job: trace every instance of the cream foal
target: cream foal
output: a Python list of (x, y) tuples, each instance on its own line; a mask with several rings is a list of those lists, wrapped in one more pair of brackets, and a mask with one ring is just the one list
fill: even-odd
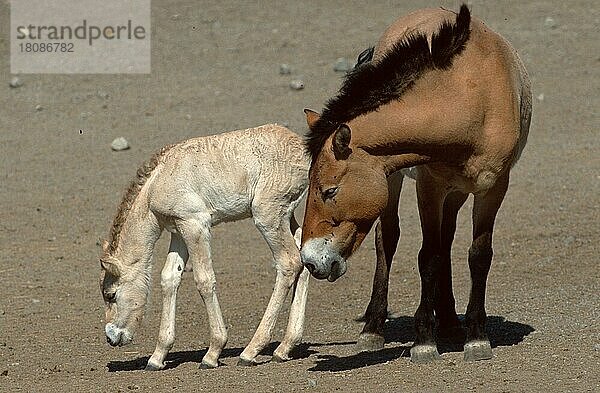
[(174, 343), (176, 295), (186, 263), (191, 265), (196, 286), (206, 306), (210, 330), (210, 345), (200, 367), (217, 367), (219, 356), (227, 341), (227, 332), (218, 301), (210, 247), (211, 227), (219, 223), (251, 217), (271, 249), (277, 271), (274, 290), (263, 317), (252, 339), (240, 356), (239, 364), (254, 365), (256, 355), (269, 343), (278, 314), (290, 288), (295, 286), (286, 335), (274, 353), (274, 361), (288, 360), (291, 349), (300, 342), (303, 331), (308, 275), (300, 261), (297, 242), (301, 233), (293, 213), (307, 189), (309, 160), (300, 137), (284, 127), (270, 124), (255, 128), (188, 140), (181, 143), (165, 147), (140, 169), (125, 195), (113, 223), (109, 240), (103, 244), (101, 288), (106, 305), (106, 338), (112, 346), (129, 344), (143, 316), (150, 288), (151, 260), (155, 244), (164, 228), (172, 234), (169, 251), (161, 276), (163, 303), (159, 335), (155, 351), (148, 362), (146, 370), (164, 369), (166, 356)]

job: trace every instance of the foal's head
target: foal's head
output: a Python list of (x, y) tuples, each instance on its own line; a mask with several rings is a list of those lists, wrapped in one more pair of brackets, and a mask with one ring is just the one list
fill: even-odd
[(128, 344), (132, 341), (134, 334), (142, 319), (149, 292), (150, 271), (148, 266), (139, 261), (125, 261), (122, 257), (118, 256), (118, 252), (110, 253), (108, 243), (105, 242), (103, 255), (100, 259), (102, 269), (100, 285), (105, 304), (105, 317), (106, 321), (105, 330), (108, 343), (113, 346), (120, 346)]
[[(314, 151), (309, 176), (310, 183), (303, 227), (301, 255), (303, 263), (315, 278), (334, 281), (346, 272), (346, 260), (359, 246), (369, 231), (373, 223), (385, 208), (388, 198), (387, 180), (382, 165), (360, 148), (352, 144), (351, 129), (345, 124), (340, 124), (332, 135), (325, 140), (321, 150), (315, 156)], [(319, 114), (306, 110), (308, 125), (312, 128), (319, 119)]]

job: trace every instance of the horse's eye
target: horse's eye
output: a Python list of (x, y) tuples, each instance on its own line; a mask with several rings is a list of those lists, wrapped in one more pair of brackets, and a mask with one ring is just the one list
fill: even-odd
[(323, 200), (331, 199), (332, 198), (337, 194), (338, 188), (339, 187), (331, 187), (327, 189), (323, 191), (322, 190), (322, 194)]

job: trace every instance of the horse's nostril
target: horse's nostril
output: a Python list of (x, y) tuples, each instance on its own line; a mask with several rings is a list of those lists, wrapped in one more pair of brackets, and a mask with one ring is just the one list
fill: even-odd
[(312, 274), (316, 267), (314, 264), (310, 263), (306, 263), (305, 266), (309, 271)]

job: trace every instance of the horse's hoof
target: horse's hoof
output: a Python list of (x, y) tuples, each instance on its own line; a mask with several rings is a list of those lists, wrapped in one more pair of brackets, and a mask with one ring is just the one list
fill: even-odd
[(474, 340), (469, 342), (464, 345), (464, 361), (471, 361), (488, 360), (492, 358), (492, 351), (490, 343), (488, 340)]
[(271, 362), (279, 363), (283, 363), (288, 361), (292, 359), (288, 356), (283, 356), (274, 354), (271, 359)]
[(237, 363), (238, 366), (242, 366), (247, 367), (255, 366), (258, 364), (253, 360), (248, 360), (241, 358), (240, 357)]
[(410, 351), (411, 357), (411, 361), (414, 363), (429, 363), (439, 359), (441, 357), (435, 345), (429, 345), (425, 344), (423, 345), (419, 345), (412, 347)]
[(160, 366), (149, 363), (148, 363), (144, 369), (144, 371), (159, 371), (163, 369), (164, 367), (165, 366)]
[(357, 342), (355, 345), (355, 353), (375, 351), (380, 350), (384, 348), (385, 340), (383, 336), (377, 334), (369, 333), (361, 333), (358, 338)]

